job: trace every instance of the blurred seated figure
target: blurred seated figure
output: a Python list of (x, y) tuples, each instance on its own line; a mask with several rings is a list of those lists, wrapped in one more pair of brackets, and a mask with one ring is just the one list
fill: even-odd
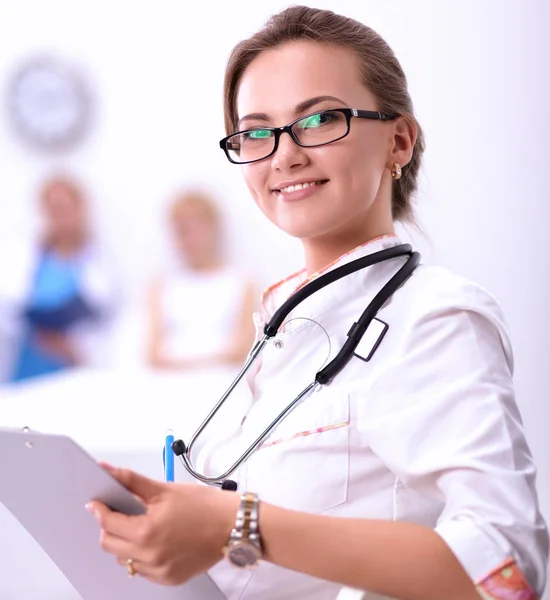
[(7, 314), (11, 315), (11, 331), (14, 347), (12, 368), (7, 380), (14, 382), (64, 370), (77, 365), (87, 363), (94, 328), (99, 328), (112, 303), (112, 286), (91, 240), (86, 204), (83, 193), (76, 183), (68, 177), (57, 176), (46, 181), (41, 190), (39, 205), (42, 229), (39, 241), (31, 244), (16, 244), (4, 255), (0, 288), (4, 320)]
[(252, 316), (255, 306), (255, 285), (236, 268), (226, 263), (222, 250), (222, 225), (220, 215), (213, 200), (204, 192), (188, 192), (179, 197), (172, 205), (169, 212), (169, 226), (177, 261), (173, 272), (158, 278), (151, 286), (149, 298), (149, 330), (148, 361), (151, 366), (171, 370), (180, 370), (217, 364), (235, 364), (243, 362), (253, 342), (254, 330)]

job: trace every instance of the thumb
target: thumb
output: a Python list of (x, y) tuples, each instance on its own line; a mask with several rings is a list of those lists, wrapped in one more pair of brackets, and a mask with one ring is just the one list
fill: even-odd
[(102, 467), (113, 477), (132, 493), (140, 498), (147, 504), (161, 493), (166, 484), (148, 478), (128, 469), (121, 469), (102, 463)]

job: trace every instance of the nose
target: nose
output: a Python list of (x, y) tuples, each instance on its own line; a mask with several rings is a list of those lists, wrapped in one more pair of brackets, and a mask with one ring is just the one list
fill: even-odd
[(296, 144), (288, 132), (283, 132), (279, 139), (278, 147), (272, 158), (272, 167), (276, 170), (283, 171), (306, 165), (309, 161), (309, 157), (306, 149)]

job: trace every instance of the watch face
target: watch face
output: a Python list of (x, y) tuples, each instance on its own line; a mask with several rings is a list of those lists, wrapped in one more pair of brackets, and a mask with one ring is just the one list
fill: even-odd
[(14, 74), (8, 89), (8, 109), (13, 126), (19, 135), (34, 146), (44, 149), (67, 149), (80, 141), (87, 129), (90, 114), (90, 95), (81, 77), (73, 67), (59, 60), (48, 57), (36, 57), (24, 63)]
[(239, 568), (249, 568), (255, 566), (258, 562), (261, 556), (259, 549), (247, 542), (235, 542), (228, 550), (227, 556), (230, 562), (235, 566)]

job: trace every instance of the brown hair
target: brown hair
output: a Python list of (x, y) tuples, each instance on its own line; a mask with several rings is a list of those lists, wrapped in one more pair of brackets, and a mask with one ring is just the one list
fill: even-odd
[(411, 199), (417, 188), (417, 178), (425, 145), (423, 132), (414, 115), (412, 103), (408, 90), (406, 77), (397, 58), (387, 43), (373, 30), (360, 22), (329, 11), (302, 6), (292, 6), (270, 18), (262, 29), (249, 38), (240, 42), (232, 51), (226, 69), (224, 85), (224, 116), (227, 135), (235, 132), (237, 124), (236, 100), (239, 84), (245, 70), (262, 51), (273, 48), (288, 42), (302, 40), (346, 48), (354, 52), (359, 60), (363, 82), (376, 98), (378, 105), (376, 109), (383, 112), (399, 114), (415, 126), (418, 132), (411, 160), (402, 170), (402, 178), (393, 181), (392, 198), (392, 215), (395, 220), (412, 221)]

